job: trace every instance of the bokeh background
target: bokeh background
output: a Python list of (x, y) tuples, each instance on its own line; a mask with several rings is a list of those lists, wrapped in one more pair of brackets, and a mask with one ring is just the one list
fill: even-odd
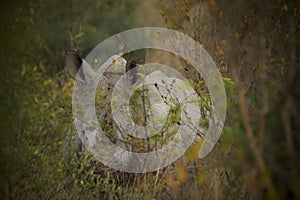
[[(250, 1), (238, 0), (143, 0), (94, 0), (82, 1), (78, 0), (24, 1), (1, 1), (0, 46), (0, 139), (1, 199), (300, 199), (300, 164), (299, 160), (300, 144), (300, 69), (299, 63), (300, 45), (300, 2), (296, 0), (254, 0)], [(71, 98), (73, 83), (65, 68), (65, 49), (77, 48), (85, 57), (97, 44), (115, 33), (142, 26), (157, 26), (170, 28), (185, 33), (200, 43), (208, 51), (215, 61), (223, 77), (227, 94), (227, 116), (224, 129), (218, 144), (208, 156), (202, 160), (196, 159), (202, 141), (195, 142), (183, 157), (167, 168), (152, 173), (140, 174), (130, 174), (108, 169), (86, 152), (66, 163), (62, 161), (62, 151), (66, 135), (72, 123)], [(149, 51), (135, 54), (142, 60), (176, 60), (164, 57), (164, 52)], [(177, 59), (187, 69), (196, 89), (202, 88), (201, 76), (189, 71), (189, 63)]]

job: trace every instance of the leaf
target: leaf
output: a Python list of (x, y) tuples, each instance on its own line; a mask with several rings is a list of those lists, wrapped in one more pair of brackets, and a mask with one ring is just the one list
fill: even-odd
[(177, 134), (177, 133), (179, 129), (179, 127), (176, 127), (172, 129), (166, 133), (166, 135), (167, 137), (171, 137)]
[(228, 97), (231, 97), (232, 96), (234, 92), (233, 91), (233, 85), (226, 84), (225, 87), (226, 92)]
[(84, 32), (81, 32), (77, 34), (73, 37), (76, 39), (81, 38), (84, 34)]
[(169, 186), (173, 188), (177, 188), (180, 184), (180, 182), (176, 180), (174, 180), (174, 179), (171, 175), (167, 174), (166, 175), (166, 181)]
[(34, 97), (34, 101), (37, 103), (39, 103), (39, 101), (37, 97)]
[(199, 140), (192, 144), (186, 152), (186, 154), (185, 154), (190, 161), (194, 161), (198, 159), (200, 148), (203, 142), (203, 140), (199, 139), (201, 140)]
[(223, 56), (224, 55), (224, 51), (222, 49), (218, 49), (216, 54), (219, 56)]
[(225, 44), (226, 46), (227, 41), (223, 39), (223, 40), (220, 41), (220, 44), (224, 46)]
[(21, 76), (24, 76), (26, 72), (26, 68), (23, 64), (22, 67)]
[(175, 165), (175, 171), (177, 180), (181, 182), (180, 183), (184, 182), (186, 180), (187, 176), (187, 174), (184, 166), (182, 165), (184, 164), (179, 163)]
[(205, 184), (207, 179), (206, 175), (203, 171), (201, 172), (202, 171), (198, 172), (197, 176), (196, 177), (197, 184), (201, 185), (200, 186)]
[(211, 7), (215, 7), (216, 5), (216, 0), (210, 0), (209, 3), (209, 4)]

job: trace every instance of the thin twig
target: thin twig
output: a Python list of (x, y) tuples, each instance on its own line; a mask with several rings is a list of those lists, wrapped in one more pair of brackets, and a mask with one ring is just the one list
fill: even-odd
[[(250, 122), (247, 104), (246, 105), (245, 92), (243, 88), (244, 87), (239, 87), (237, 91), (238, 93), (238, 101), (240, 109), (241, 115), (242, 120), (244, 125), (247, 136), (249, 140), (249, 146), (250, 148), (253, 153), (254, 158), (259, 169), (261, 174), (265, 174), (267, 171), (266, 165), (261, 152), (259, 148), (252, 129)], [(265, 182), (270, 194), (274, 193), (274, 188), (271, 181), (270, 176), (266, 176), (266, 178)], [(233, 74), (234, 78), (238, 81), (238, 77), (236, 71), (237, 70), (233, 70)]]

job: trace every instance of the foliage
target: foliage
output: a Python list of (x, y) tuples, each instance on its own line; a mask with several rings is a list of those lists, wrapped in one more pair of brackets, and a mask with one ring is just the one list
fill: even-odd
[[(134, 27), (135, 13), (140, 4), (133, 0), (121, 1), (16, 1), (1, 2), (0, 53), (0, 85), (1, 113), (0, 134), (1, 199), (181, 199), (299, 199), (299, 161), (298, 157), (300, 149), (299, 94), (299, 3), (295, 1), (276, 0), (272, 1), (248, 1), (206, 0), (202, 1), (188, 0), (164, 1), (158, 3), (167, 26), (187, 34), (203, 45), (215, 61), (223, 77), (227, 95), (227, 119), (222, 136), (213, 151), (203, 160), (198, 160), (198, 153), (203, 141), (200, 137), (193, 143), (184, 156), (170, 166), (152, 173), (138, 174), (125, 173), (110, 169), (96, 160), (88, 152), (72, 153), (68, 162), (62, 161), (62, 151), (66, 135), (72, 124), (71, 92), (74, 82), (67, 76), (63, 61), (64, 57), (63, 50), (73, 46), (81, 50), (84, 55), (99, 42), (113, 34)], [(210, 100), (205, 83), (188, 62), (180, 60), (184, 68), (185, 74), (200, 97), (201, 112), (203, 116), (211, 109)], [(144, 123), (143, 104), (147, 102), (147, 91), (139, 90), (131, 97), (131, 104), (136, 106), (130, 111), (136, 114), (134, 120), (138, 123)], [(175, 132), (171, 124), (177, 123), (180, 106), (175, 104), (171, 110), (169, 119), (165, 126), (171, 138)], [(110, 117), (100, 122), (111, 137), (115, 134)], [(108, 97), (99, 95), (100, 106), (110, 106), (104, 100)], [(208, 126), (207, 119), (199, 122), (203, 126)], [(139, 52), (137, 57), (146, 57), (145, 52)], [(143, 145), (136, 151), (144, 151), (147, 145)], [(161, 141), (162, 137), (158, 136), (154, 141)], [(75, 140), (75, 133), (70, 140)]]
[[(299, 198), (297, 190), (299, 175), (299, 165), (296, 161), (299, 147), (297, 132), (299, 131), (299, 96), (296, 87), (300, 85), (295, 80), (299, 78), (299, 54), (298, 47), (299, 29), (299, 4), (293, 1), (267, 1), (263, 3), (259, 1), (218, 1), (210, 0), (200, 2), (194, 1), (174, 1), (172, 7), (170, 1), (165, 5), (166, 9), (161, 12), (170, 28), (176, 28), (188, 34), (201, 43), (209, 52), (216, 62), (223, 76), (231, 78), (235, 81), (235, 88), (227, 88), (227, 94), (232, 94), (228, 101), (227, 127), (225, 127), (220, 143), (233, 146), (228, 153), (231, 156), (219, 160), (218, 168), (223, 168), (228, 159), (232, 162), (225, 170), (240, 176), (235, 182), (244, 182), (251, 195), (247, 198), (263, 198), (276, 199)], [(242, 196), (245, 184), (237, 185), (234, 189), (241, 188), (231, 198), (235, 199)], [(215, 151), (222, 155), (223, 152)], [(176, 10), (175, 14), (171, 13)], [(227, 197), (221, 196), (222, 199)]]
[[(54, 74), (60, 71), (64, 68), (64, 51), (70, 48), (76, 48), (83, 52), (85, 55), (94, 48), (94, 47), (105, 39), (119, 32), (132, 28), (133, 24), (132, 22), (135, 17), (133, 12), (136, 8), (138, 4), (134, 0), (120, 1), (107, 0), (97, 1), (89, 1), (71, 0), (65, 1), (56, 0), (52, 1), (45, 1), (42, 5), (39, 17), (36, 21), (38, 29), (42, 32), (44, 41), (47, 43), (47, 49), (42, 52), (46, 60), (47, 65), (54, 66), (46, 72)], [(73, 47), (72, 47), (70, 43), (74, 42)], [(51, 15), (48, 14), (50, 10)]]

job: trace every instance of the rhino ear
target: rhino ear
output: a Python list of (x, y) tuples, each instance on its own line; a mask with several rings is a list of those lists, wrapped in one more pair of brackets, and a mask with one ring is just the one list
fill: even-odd
[(82, 59), (79, 55), (77, 51), (73, 50), (67, 50), (65, 51), (66, 55), (66, 64), (67, 70), (70, 76), (74, 78), (75, 80), (76, 75), (82, 64)]
[(82, 59), (77, 51), (73, 50), (67, 50), (66, 53), (66, 64), (67, 70), (70, 76), (76, 80), (87, 83), (91, 83), (95, 74), (95, 72), (84, 59)]

